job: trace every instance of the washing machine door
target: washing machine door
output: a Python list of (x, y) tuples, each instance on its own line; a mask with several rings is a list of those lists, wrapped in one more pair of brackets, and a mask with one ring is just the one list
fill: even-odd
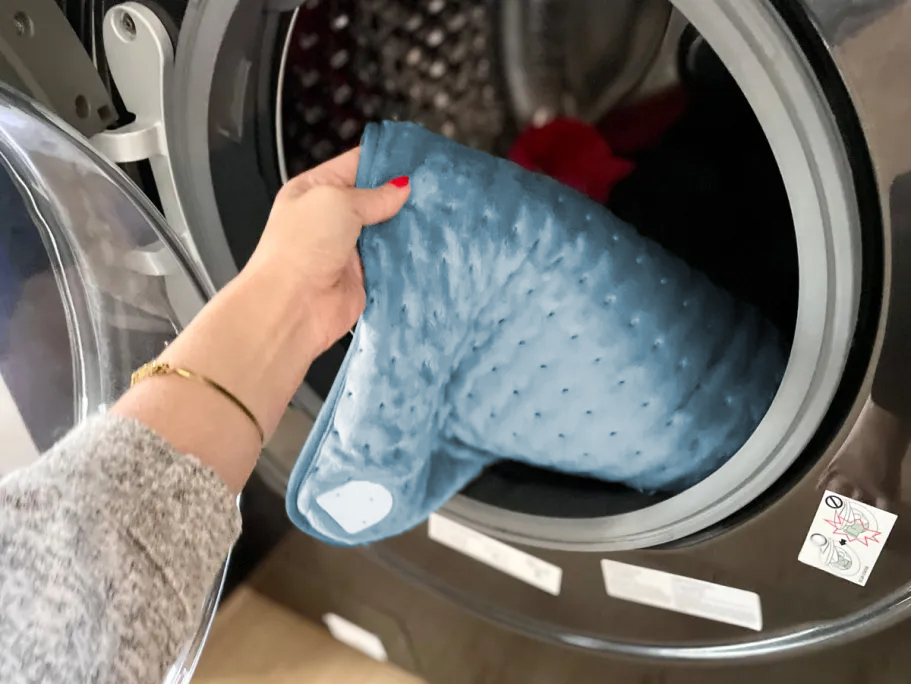
[[(207, 294), (155, 208), (118, 169), (101, 158), (83, 137), (26, 98), (4, 87), (0, 92), (0, 312), (0, 477), (35, 461), (80, 420), (111, 405), (129, 386), (131, 371), (160, 352), (203, 304)], [(165, 681), (188, 681), (216, 608), (222, 582), (220, 576), (208, 597), (197, 636), (184, 649)]]

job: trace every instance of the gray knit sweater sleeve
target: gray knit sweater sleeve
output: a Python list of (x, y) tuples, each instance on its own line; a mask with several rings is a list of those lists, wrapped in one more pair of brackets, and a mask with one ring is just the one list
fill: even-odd
[(91, 419), (74, 430), (32, 467), (17, 471), (0, 481), (0, 680), (3, 684), (77, 682), (160, 683), (198, 625), (202, 605), (223, 560), (240, 531), (240, 517), (234, 496), (216, 474), (193, 457), (179, 454), (154, 432), (136, 422), (109, 415)]

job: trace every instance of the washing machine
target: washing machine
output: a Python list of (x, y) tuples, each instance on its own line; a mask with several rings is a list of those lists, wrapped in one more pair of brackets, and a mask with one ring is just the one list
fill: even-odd
[[(657, 661), (759, 659), (833, 647), (897, 623), (911, 610), (911, 496), (905, 452), (911, 433), (911, 374), (903, 357), (911, 342), (911, 140), (905, 132), (911, 109), (911, 2), (903, 0), (636, 0), (608, 3), (553, 0), (195, 0), (185, 4), (125, 3), (109, 7), (102, 25), (107, 66), (138, 134), (98, 139), (99, 149), (119, 163), (149, 158), (162, 207), (183, 246), (216, 289), (236, 275), (255, 247), (274, 195), (285, 179), (355, 145), (365, 122), (380, 118), (412, 120), (468, 145), (504, 155), (518, 132), (565, 114), (599, 126), (614, 116), (683, 89), (689, 102), (664, 142), (637, 157), (638, 181), (618, 186), (610, 204), (618, 214), (762, 308), (782, 329), (790, 345), (789, 362), (777, 395), (755, 432), (726, 464), (687, 491), (656, 495), (513, 463), (492, 466), (424, 525), (363, 551), (408, 579), (511, 629), (557, 644)], [(282, 497), (289, 471), (346, 351), (346, 339), (314, 363), (257, 471)]]

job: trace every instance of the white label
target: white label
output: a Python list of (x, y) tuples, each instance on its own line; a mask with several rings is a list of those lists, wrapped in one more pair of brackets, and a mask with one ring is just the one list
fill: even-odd
[(355, 649), (376, 660), (385, 662), (389, 658), (381, 639), (375, 634), (333, 613), (329, 613), (323, 616), (323, 621), (331, 634), (335, 639)]
[(864, 587), (897, 518), (894, 514), (827, 490), (824, 494), (817, 510), (798, 558), (799, 561)]
[(560, 594), (563, 571), (560, 567), (526, 553), (437, 514), (432, 514), (428, 522), (428, 534), (431, 539), (513, 577), (555, 596)]
[[(320, 495), (315, 500), (350, 536), (359, 533), (383, 520), (391, 511), (393, 504), (393, 497), (386, 488), (381, 485), (365, 481), (349, 481), (343, 485)], [(298, 509), (306, 516), (309, 493), (303, 486), (299, 492)]]
[(0, 444), (4, 445), (0, 453), (0, 478), (13, 471), (37, 461), (39, 457), (39, 452), (31, 437), (14, 400), (1, 376), (0, 378)]
[(612, 597), (747, 628), (758, 631), (762, 629), (762, 614), (760, 598), (756, 593), (670, 573), (605, 559), (601, 561), (607, 594)]

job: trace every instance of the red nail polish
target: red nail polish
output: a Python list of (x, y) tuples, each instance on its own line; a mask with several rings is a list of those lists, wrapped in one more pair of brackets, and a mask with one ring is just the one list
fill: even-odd
[(400, 176), (389, 181), (390, 184), (397, 188), (402, 188), (406, 187), (409, 183), (409, 176)]

